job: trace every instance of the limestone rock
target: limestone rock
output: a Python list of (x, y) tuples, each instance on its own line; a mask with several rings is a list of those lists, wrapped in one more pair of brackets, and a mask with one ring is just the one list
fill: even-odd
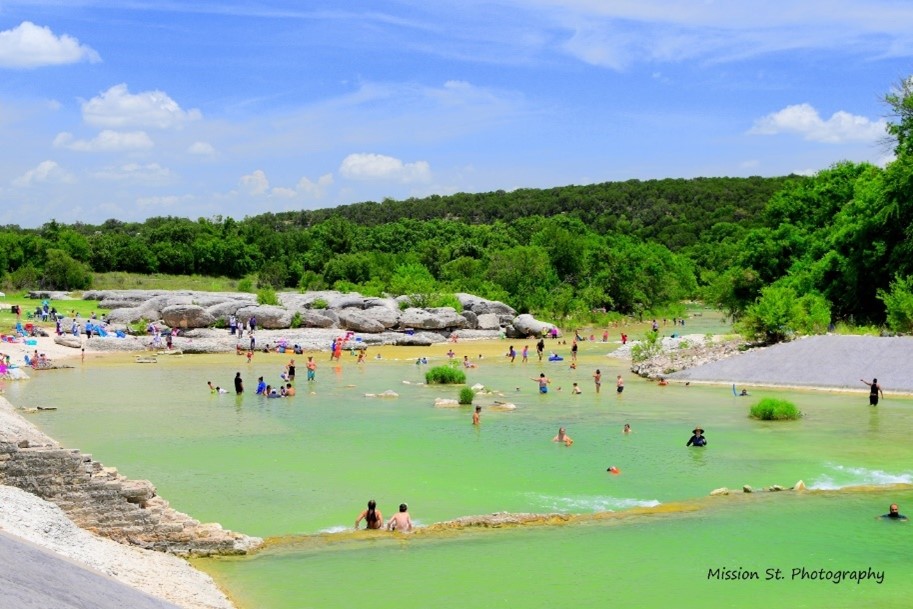
[(430, 330), (438, 330), (452, 328), (464, 328), (468, 321), (451, 307), (445, 307), (429, 309), (428, 310), (411, 307), (402, 312), (399, 322), (399, 327)]
[(746, 493), (751, 493), (753, 492), (753, 488), (749, 485), (743, 485), (743, 492)]
[(730, 493), (729, 489), (725, 487), (721, 487), (713, 490), (710, 492), (710, 496), (720, 496), (727, 495)]
[(331, 328), (336, 326), (339, 322), (338, 318), (332, 319), (321, 310), (309, 309), (300, 309), (296, 312), (301, 316), (302, 327), (309, 328)]
[(431, 332), (416, 332), (413, 334), (403, 334), (398, 336), (394, 343), (399, 346), (429, 346), (444, 342), (448, 339), (439, 334)]
[(286, 309), (281, 307), (269, 305), (260, 305), (242, 308), (237, 312), (239, 323), (246, 324), (251, 317), (255, 317), (257, 328), (270, 329), (286, 329), (290, 327), (292, 314)]
[(491, 313), (485, 313), (477, 316), (477, 329), (482, 330), (491, 330), (496, 331), (501, 328), (499, 317), (495, 314)]
[(806, 486), (804, 482), (805, 481), (800, 480), (793, 486), (793, 490), (800, 491), (806, 490)]
[(382, 332), (386, 329), (383, 323), (367, 316), (363, 310), (352, 308), (347, 309), (342, 309), (337, 312), (341, 325), (343, 328), (357, 332), (374, 333)]
[(398, 398), (399, 394), (392, 390), (387, 390), (378, 394), (370, 393), (366, 393), (364, 397), (379, 398)]
[(535, 319), (531, 314), (522, 314), (513, 319), (512, 324), (517, 331), (523, 336), (533, 336), (537, 337), (541, 336), (547, 331), (551, 329), (552, 325)]
[(782, 486), (778, 485), (773, 485), (768, 488), (768, 491), (772, 492), (776, 492), (784, 490)]
[(203, 307), (196, 305), (173, 305), (164, 308), (162, 311), (162, 320), (170, 327), (178, 327), (184, 329), (209, 327), (216, 320)]
[(490, 301), (470, 294), (462, 293), (457, 293), (456, 296), (464, 310), (468, 310), (478, 315), (482, 314), (491, 313), (498, 315), (506, 315), (512, 318), (516, 315), (516, 311), (511, 307), (499, 301)]
[(337, 310), (349, 308), (364, 309), (364, 297), (357, 293), (353, 293), (343, 294), (339, 294), (333, 297), (328, 300), (328, 308)]
[(478, 318), (476, 314), (470, 311), (462, 311), (459, 315), (463, 316), (467, 323), (465, 327), (469, 329), (478, 329)]
[(441, 398), (436, 398), (434, 401), (434, 406), (437, 408), (454, 408), (460, 406), (459, 402), (455, 399)]

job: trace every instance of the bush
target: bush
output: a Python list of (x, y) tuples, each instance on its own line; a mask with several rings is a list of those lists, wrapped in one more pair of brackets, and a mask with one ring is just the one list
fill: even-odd
[(257, 302), (261, 305), (271, 305), (278, 306), (279, 302), (278, 297), (274, 289), (270, 287), (263, 287), (257, 291)]
[(460, 384), (465, 383), (466, 377), (464, 371), (448, 366), (438, 366), (430, 369), (426, 373), (426, 384)]
[(475, 392), (471, 388), (467, 387), (462, 387), (459, 392), (458, 402), (462, 405), (471, 405), (475, 396)]
[(293, 316), (290, 323), (290, 327), (293, 329), (297, 329), (303, 327), (303, 322), (302, 317), (300, 311), (296, 311)]
[(632, 362), (636, 363), (645, 361), (660, 354), (663, 351), (662, 342), (657, 331), (648, 331), (641, 342), (633, 345), (631, 351)]
[(765, 398), (750, 408), (750, 417), (762, 420), (794, 420), (800, 417), (801, 413), (793, 403), (789, 401), (771, 398)]
[(238, 292), (253, 293), (254, 291), (252, 278), (245, 277), (238, 281), (237, 288)]
[(311, 306), (312, 309), (328, 309), (328, 301), (322, 298), (317, 298), (312, 301)]

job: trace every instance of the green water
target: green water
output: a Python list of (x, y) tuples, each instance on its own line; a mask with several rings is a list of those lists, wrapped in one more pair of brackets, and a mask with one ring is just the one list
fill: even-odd
[[(414, 607), (644, 606), (731, 606), (762, 606), (788, 594), (790, 607), (897, 606), (913, 589), (901, 575), (912, 566), (907, 552), (913, 527), (873, 520), (892, 500), (913, 511), (911, 491), (786, 495), (704, 499), (714, 487), (791, 485), (798, 480), (826, 489), (858, 484), (910, 483), (913, 475), (909, 438), (913, 425), (913, 401), (891, 397), (872, 410), (864, 394), (753, 391), (750, 398), (735, 398), (728, 387), (656, 385), (632, 376), (621, 362), (605, 356), (611, 346), (583, 343), (577, 371), (563, 363), (506, 363), (506, 342), (491, 346), (468, 344), (453, 347), (480, 363), (468, 379), (503, 392), (505, 397), (476, 398), (483, 407), (481, 427), (470, 425), (470, 408), (433, 408), (434, 397), (456, 398), (456, 389), (419, 386), (427, 367), (414, 365), (419, 354), (441, 364), (450, 345), (421, 349), (384, 349), (384, 360), (357, 365), (348, 354), (335, 371), (320, 353), (317, 383), (304, 382), (301, 356), (296, 398), (268, 400), (252, 395), (257, 375), (275, 384), (288, 356), (259, 354), (250, 366), (234, 355), (163, 358), (155, 366), (93, 360), (72, 370), (38, 372), (32, 381), (7, 386), (7, 397), (17, 406), (57, 405), (60, 410), (31, 415), (36, 423), (65, 445), (80, 448), (131, 477), (151, 479), (175, 508), (232, 529), (266, 537), (306, 535), (243, 560), (214, 560), (201, 562), (245, 608)], [(397, 538), (367, 534), (356, 538), (312, 535), (347, 529), (371, 497), (387, 517), (404, 500), (419, 525), (493, 511), (587, 513), (682, 502), (701, 509), (561, 526)], [(708, 568), (785, 569), (805, 565), (816, 568), (871, 568), (886, 572), (884, 584), (838, 584), (802, 581), (740, 582), (707, 580)], [(762, 394), (791, 398), (807, 416), (799, 421), (775, 424), (748, 420), (748, 406)], [(248, 389), (243, 397), (210, 395), (205, 381), (228, 387), (239, 369)], [(705, 428), (710, 446), (702, 450), (683, 446), (696, 423)], [(532, 379), (542, 370), (553, 380), (551, 393), (540, 396)], [(569, 448), (550, 442), (559, 426), (565, 426), (576, 443)], [(494, 399), (515, 402), (517, 410), (501, 413), (488, 407)], [(603, 394), (595, 395), (591, 375), (598, 366), (603, 372)], [(614, 391), (615, 374), (624, 374), (627, 390), (619, 397)], [(390, 389), (401, 397), (389, 400), (362, 397)], [(574, 380), (585, 390), (582, 396), (569, 394)], [(618, 466), (621, 476), (606, 474), (609, 465)], [(632, 424), (633, 434), (621, 434), (623, 423)]]

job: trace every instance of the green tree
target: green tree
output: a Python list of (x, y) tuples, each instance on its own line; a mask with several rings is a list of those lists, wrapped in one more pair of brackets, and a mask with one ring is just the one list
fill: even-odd
[(88, 268), (85, 264), (74, 259), (61, 249), (48, 249), (47, 257), (41, 279), (42, 287), (57, 290), (78, 290), (90, 288), (92, 278)]
[(905, 277), (895, 276), (894, 281), (891, 282), (889, 291), (879, 290), (878, 297), (885, 305), (887, 312), (887, 322), (890, 329), (896, 332), (905, 333), (913, 332), (913, 277), (909, 276)]

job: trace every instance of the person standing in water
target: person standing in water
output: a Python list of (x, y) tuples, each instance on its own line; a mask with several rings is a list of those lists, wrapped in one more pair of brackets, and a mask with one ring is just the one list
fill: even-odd
[(536, 348), (537, 354), (539, 361), (542, 361), (545, 347), (544, 339), (540, 338), (540, 339), (536, 344)]
[(407, 504), (404, 503), (399, 505), (399, 512), (393, 515), (387, 523), (387, 530), (391, 531), (410, 532), (413, 528), (413, 524), (410, 517)]
[(238, 395), (242, 394), (244, 390), (243, 387), (243, 383), (240, 372), (237, 372), (234, 380), (234, 384), (235, 390)]
[(548, 385), (550, 384), (550, 380), (546, 377), (544, 373), (540, 373), (540, 376), (537, 378), (530, 378), (537, 382), (539, 386), (539, 392), (542, 394), (546, 394), (548, 391)]
[(869, 402), (870, 406), (877, 406), (879, 399), (879, 394), (882, 399), (884, 398), (883, 392), (878, 382), (877, 378), (873, 378), (873, 380), (871, 383), (863, 379), (859, 379), (864, 383), (870, 386), (870, 391)]
[(317, 366), (316, 362), (313, 358), (313, 356), (308, 356), (308, 360), (306, 365), (307, 373), (307, 381), (314, 381), (316, 377), (316, 370)]
[(383, 527), (383, 519), (381, 511), (376, 509), (376, 502), (372, 498), (367, 505), (367, 509), (363, 510), (356, 520), (355, 523), (355, 529), (357, 530), (361, 521), (365, 520), (367, 529), (373, 529), (378, 530)]
[(703, 435), (704, 431), (701, 427), (697, 427), (693, 430), (693, 434), (686, 444), (688, 446), (702, 447), (707, 445), (707, 440)]
[(620, 395), (624, 390), (624, 383), (623, 379), (621, 375), (617, 375), (616, 388), (616, 392)]
[(600, 393), (601, 385), (601, 370), (597, 369), (593, 375), (594, 382), (595, 386), (595, 391), (598, 395)]
[(472, 424), (476, 426), (480, 425), (480, 415), (482, 407), (477, 405), (473, 414), (472, 419)]
[(573, 443), (573, 439), (566, 434), (566, 430), (564, 427), (560, 427), (557, 434), (552, 441), (555, 442), (564, 443), (566, 447), (570, 447)]

